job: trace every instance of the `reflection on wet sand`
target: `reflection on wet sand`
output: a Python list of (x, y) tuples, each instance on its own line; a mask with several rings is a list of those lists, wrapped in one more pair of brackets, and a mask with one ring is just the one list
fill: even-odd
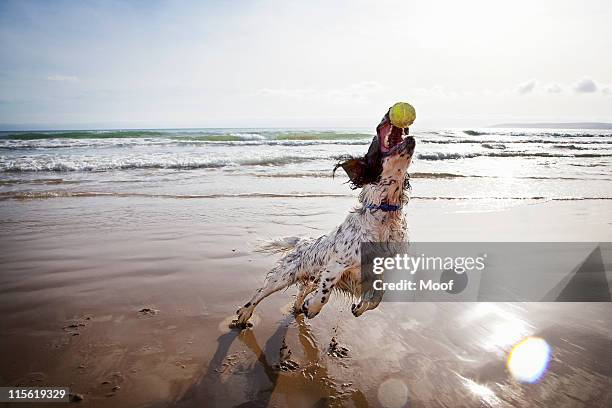
[[(205, 373), (179, 400), (177, 405), (194, 406), (200, 403), (215, 406), (268, 406), (272, 400), (282, 400), (285, 405), (295, 407), (330, 406), (344, 406), (350, 401), (354, 407), (368, 407), (364, 394), (349, 383), (341, 383), (330, 375), (325, 364), (321, 359), (321, 350), (302, 314), (295, 317), (289, 315), (279, 324), (277, 329), (268, 340), (262, 350), (251, 328), (240, 332), (231, 331), (218, 337), (218, 347)], [(250, 372), (227, 362), (229, 350), (236, 339), (240, 341), (256, 357), (258, 364), (254, 364)], [(302, 348), (304, 359), (300, 364), (291, 359), (292, 351), (287, 347), (285, 339), (292, 322), (298, 327), (297, 339)], [(234, 376), (240, 376), (245, 378), (244, 390), (232, 390)], [(248, 401), (235, 405), (230, 402), (237, 396), (231, 394), (242, 391), (248, 396)], [(281, 348), (277, 347), (280, 338)], [(277, 362), (272, 362), (273, 357)]]
[(230, 331), (217, 338), (217, 349), (205, 372), (175, 404), (180, 407), (203, 406), (260, 406), (299, 407), (326, 406), (385, 407), (474, 406), (497, 407), (528, 406), (536, 402), (543, 406), (609, 406), (612, 396), (609, 390), (612, 385), (612, 337), (609, 323), (596, 328), (588, 323), (581, 325), (582, 316), (592, 323), (611, 313), (606, 304), (581, 304), (582, 312), (573, 304), (480, 304), (476, 303), (424, 304), (382, 304), (383, 313), (374, 314), (368, 319), (353, 319), (342, 322), (341, 339), (349, 342), (351, 350), (345, 359), (331, 356), (328, 347), (320, 347), (316, 338), (332, 334), (334, 330), (317, 328), (317, 337), (303, 317), (286, 316), (261, 348), (257, 338), (259, 326), (239, 332)]

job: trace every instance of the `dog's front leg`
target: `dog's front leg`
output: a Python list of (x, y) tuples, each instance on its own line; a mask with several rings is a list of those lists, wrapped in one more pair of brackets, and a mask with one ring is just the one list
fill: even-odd
[[(293, 310), (296, 315), (302, 312), (302, 307), (304, 303), (306, 296), (307, 296), (316, 289), (319, 282), (318, 280), (308, 280), (307, 283), (300, 284), (300, 286), (294, 303)], [(310, 278), (314, 279), (314, 276)]]
[(329, 299), (333, 288), (340, 278), (346, 269), (346, 266), (336, 261), (331, 261), (323, 271), (316, 292), (306, 300), (302, 306), (301, 310), (308, 318), (312, 318), (316, 316)]

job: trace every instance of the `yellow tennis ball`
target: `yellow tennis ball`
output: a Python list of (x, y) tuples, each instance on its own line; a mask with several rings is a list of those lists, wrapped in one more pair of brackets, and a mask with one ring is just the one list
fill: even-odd
[(408, 103), (402, 102), (398, 102), (391, 107), (389, 113), (389, 117), (392, 124), (397, 127), (401, 128), (405, 128), (409, 126), (413, 123), (416, 118), (416, 113), (414, 107)]

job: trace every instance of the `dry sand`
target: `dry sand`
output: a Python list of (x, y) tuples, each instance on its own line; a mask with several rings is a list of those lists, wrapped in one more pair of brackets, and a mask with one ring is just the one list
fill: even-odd
[[(80, 407), (307, 406), (379, 406), (401, 401), (413, 406), (612, 406), (612, 303), (573, 304), (547, 303), (516, 304), (434, 303), (386, 304), (355, 319), (346, 301), (334, 299), (311, 321), (293, 317), (289, 311), (294, 291), (279, 292), (257, 308), (253, 328), (240, 333), (226, 328), (235, 310), (258, 287), (276, 258), (255, 251), (258, 240), (279, 236), (323, 234), (341, 221), (354, 202), (351, 198), (240, 199), (84, 198), (14, 201), (1, 201), (0, 350), (0, 381), (1, 385), (66, 386), (85, 397)], [(477, 212), (443, 200), (413, 200), (407, 207), (413, 241), (612, 241), (612, 203), (608, 200), (536, 202), (491, 212)], [(545, 338), (554, 350), (548, 372), (539, 383), (525, 385), (513, 381), (504, 366), (511, 346), (530, 334)]]

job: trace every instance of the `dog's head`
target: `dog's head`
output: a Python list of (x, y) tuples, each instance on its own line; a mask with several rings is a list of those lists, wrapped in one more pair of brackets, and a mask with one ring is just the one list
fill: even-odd
[(408, 186), (407, 170), (410, 164), (416, 144), (415, 139), (408, 135), (408, 128), (402, 129), (392, 125), (387, 113), (377, 127), (377, 135), (373, 140), (366, 155), (362, 158), (350, 158), (338, 164), (335, 168), (342, 167), (349, 177), (353, 188), (361, 188), (368, 184), (378, 183), (384, 180), (395, 180)]

